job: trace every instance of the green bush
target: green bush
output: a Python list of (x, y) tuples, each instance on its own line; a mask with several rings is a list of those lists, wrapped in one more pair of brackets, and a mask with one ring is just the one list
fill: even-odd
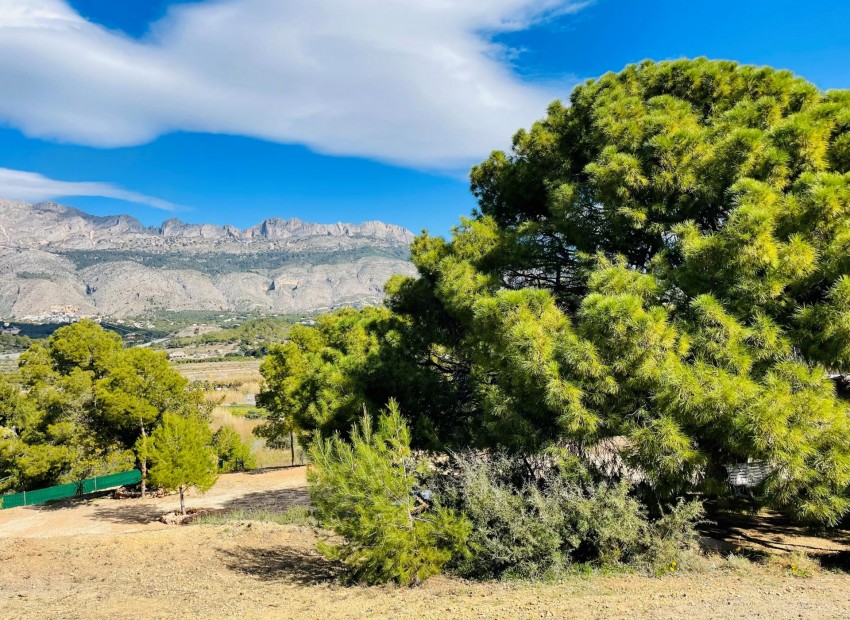
[(256, 468), (256, 461), (249, 444), (242, 439), (234, 428), (225, 426), (216, 431), (212, 438), (212, 446), (218, 457), (219, 471), (223, 473), (250, 470)]
[(465, 514), (474, 525), (469, 539), (471, 554), (459, 558), (452, 568), (462, 576), (484, 578), (505, 576), (540, 577), (561, 570), (565, 559), (561, 556), (563, 519), (560, 508), (551, 498), (532, 485), (516, 486), (518, 472), (511, 461), (505, 458), (492, 459), (471, 453), (453, 456), (452, 468), (437, 477), (436, 481), (441, 501)]
[(308, 473), (311, 499), (320, 523), (332, 529), (343, 541), (338, 544), (321, 543), (320, 550), (328, 557), (341, 561), (346, 565), (348, 578), (352, 581), (372, 584), (392, 581), (402, 584), (416, 584), (439, 572), (451, 559), (465, 555), (470, 522), (454, 511), (438, 505), (430, 505), (415, 493), (425, 471), (426, 463), (413, 457), (410, 447), (410, 433), (395, 402), (391, 401), (379, 420), (376, 430), (367, 414), (351, 431), (349, 442), (336, 435), (313, 443), (310, 453), (313, 466)]
[(532, 469), (526, 460), (499, 454), (466, 452), (453, 455), (450, 463), (435, 479), (441, 502), (466, 515), (472, 523), (469, 555), (458, 558), (453, 567), (460, 575), (477, 578), (514, 577), (541, 579), (556, 578), (577, 564), (605, 567), (649, 568), (654, 573), (680, 564), (682, 553), (692, 548), (696, 537), (694, 525), (702, 516), (702, 506), (697, 502), (681, 503), (657, 519), (651, 521), (644, 506), (634, 497), (628, 484), (595, 483), (581, 470), (568, 472), (541, 459)]
[(33, 343), (32, 339), (23, 335), (17, 335), (2, 333), (0, 336), (0, 352), (15, 351), (23, 351), (29, 348)]
[(684, 561), (699, 552), (699, 535), (696, 529), (697, 524), (704, 521), (705, 510), (699, 501), (680, 501), (659, 518), (650, 524), (648, 546), (642, 559), (647, 568), (656, 573), (673, 572), (683, 567)]

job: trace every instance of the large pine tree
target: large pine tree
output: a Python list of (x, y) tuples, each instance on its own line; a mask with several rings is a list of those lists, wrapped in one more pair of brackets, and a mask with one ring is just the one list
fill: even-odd
[[(423, 234), (411, 246), (418, 279), (395, 279), (388, 284), (390, 313), (328, 318), (311, 335), (296, 342), (305, 354), (297, 385), (317, 395), (321, 406), (298, 410), (301, 427), (345, 428), (360, 403), (398, 397), (421, 445), (499, 445), (530, 453), (560, 445), (597, 462), (601, 445), (616, 446), (660, 499), (696, 489), (721, 491), (728, 464), (753, 460), (764, 464), (769, 474), (757, 492), (770, 504), (807, 519), (833, 523), (847, 511), (850, 476), (850, 429), (847, 403), (837, 397), (830, 374), (850, 371), (850, 91), (823, 92), (789, 72), (702, 60), (639, 64), (575, 88), (568, 105), (553, 102), (545, 119), (516, 134), (511, 153), (496, 152), (472, 171), (472, 189), (480, 204), (475, 214), (455, 229), (450, 242)], [(282, 380), (284, 364), (269, 365), (269, 386)]]

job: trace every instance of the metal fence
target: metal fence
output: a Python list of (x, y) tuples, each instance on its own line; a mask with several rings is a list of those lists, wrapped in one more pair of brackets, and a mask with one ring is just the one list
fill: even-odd
[(0, 495), (0, 509), (4, 509), (45, 503), (50, 501), (80, 496), (97, 491), (138, 483), (141, 479), (141, 472), (135, 469), (119, 473), (89, 479), (78, 482), (55, 486), (36, 490), (4, 495)]

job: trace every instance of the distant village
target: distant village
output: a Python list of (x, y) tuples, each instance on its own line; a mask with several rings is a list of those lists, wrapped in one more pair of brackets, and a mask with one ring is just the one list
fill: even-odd
[(22, 321), (26, 322), (48, 324), (57, 324), (72, 323), (85, 318), (93, 320), (100, 323), (102, 319), (102, 316), (88, 315), (81, 314), (76, 306), (67, 305), (65, 306), (53, 306), (48, 313), (33, 315), (28, 315), (21, 317)]
[[(23, 316), (16, 319), (21, 322), (43, 324), (68, 324), (76, 322), (80, 320), (87, 319), (100, 323), (108, 319), (102, 315), (84, 314), (80, 312), (78, 307), (70, 305), (64, 306), (52, 306), (47, 313)], [(137, 321), (126, 321), (123, 319), (110, 319), (109, 322), (119, 325), (125, 325), (137, 329), (149, 329), (154, 326), (149, 323)], [(2, 333), (14, 333), (8, 330), (16, 329), (5, 321)]]

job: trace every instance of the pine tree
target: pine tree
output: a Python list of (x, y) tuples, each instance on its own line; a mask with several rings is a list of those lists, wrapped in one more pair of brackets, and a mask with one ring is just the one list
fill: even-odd
[(167, 491), (178, 491), (180, 498), (180, 508), (182, 515), (186, 514), (184, 494), (189, 487), (194, 487), (203, 493), (215, 483), (218, 476), (216, 455), (211, 446), (212, 434), (206, 421), (193, 417), (185, 417), (167, 412), (163, 418), (162, 424), (153, 432), (147, 445), (147, 455), (153, 464), (150, 470), (150, 480), (154, 485)]
[(256, 462), (249, 443), (243, 440), (234, 428), (230, 426), (222, 426), (212, 436), (211, 445), (217, 457), (219, 471), (223, 473), (229, 472), (250, 470), (256, 468)]
[[(762, 501), (804, 519), (834, 524), (850, 507), (850, 407), (836, 392), (829, 373), (850, 372), (850, 148), (850, 91), (823, 91), (788, 72), (699, 59), (634, 65), (576, 87), (567, 106), (554, 101), (545, 118), (515, 135), (510, 153), (496, 152), (471, 171), (472, 189), (480, 204), (475, 214), (455, 228), (449, 240), (422, 234), (410, 248), (419, 278), (395, 278), (387, 284), (389, 310), (339, 313), (300, 335), (298, 385), (311, 397), (292, 402), (291, 418), (325, 434), (344, 430), (363, 404), (395, 396), (411, 421), (414, 444), (429, 447), (504, 447), (521, 454), (564, 448), (589, 460), (613, 445), (642, 479), (644, 490), (662, 504), (691, 491), (724, 493), (727, 465), (755, 460), (770, 472), (755, 491)], [(279, 364), (275, 386), (295, 375)]]
[(423, 473), (424, 463), (414, 458), (410, 448), (410, 433), (395, 402), (391, 401), (375, 428), (368, 414), (352, 429), (349, 443), (338, 435), (314, 443), (310, 452), (313, 465), (308, 472), (311, 498), (320, 520), (344, 540), (340, 545), (321, 545), (321, 550), (330, 557), (342, 560), (349, 568), (349, 577), (356, 582), (379, 583), (389, 581), (407, 584), (420, 582), (437, 573), (452, 557), (465, 552), (465, 543), (470, 527), (467, 519), (446, 508), (429, 506), (414, 494)]
[(59, 329), (47, 339), (34, 344), (19, 358), (21, 385), (0, 386), (0, 408), (5, 412), (0, 419), (0, 474), (8, 488), (23, 490), (82, 480), (91, 476), (108, 474), (132, 468), (135, 461), (142, 471), (142, 488), (144, 493), (146, 481), (145, 442), (167, 411), (186, 416), (205, 416), (207, 411), (201, 391), (195, 388), (170, 365), (165, 354), (145, 348), (123, 348), (120, 337), (88, 319)]

